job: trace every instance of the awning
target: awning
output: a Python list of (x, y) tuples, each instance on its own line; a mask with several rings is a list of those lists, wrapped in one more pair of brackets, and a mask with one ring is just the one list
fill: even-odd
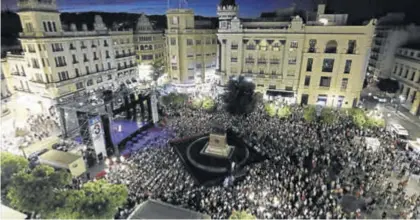
[(267, 90), (266, 94), (269, 96), (275, 96), (290, 97), (294, 97), (294, 92), (290, 91), (286, 91), (272, 90)]

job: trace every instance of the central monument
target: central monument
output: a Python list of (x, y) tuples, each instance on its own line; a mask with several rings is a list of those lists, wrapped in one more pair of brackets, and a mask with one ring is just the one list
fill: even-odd
[(222, 158), (230, 158), (234, 149), (234, 146), (232, 146), (228, 145), (227, 140), (225, 129), (220, 126), (213, 126), (212, 132), (209, 136), (209, 140), (206, 145), (201, 152), (201, 154)]

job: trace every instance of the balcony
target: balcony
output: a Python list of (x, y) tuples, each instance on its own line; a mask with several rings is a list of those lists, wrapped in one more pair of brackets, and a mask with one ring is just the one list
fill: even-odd
[(325, 86), (321, 85), (317, 88), (320, 90), (329, 90), (330, 88), (330, 86)]
[(123, 66), (121, 68), (121, 66), (117, 68), (118, 71), (121, 70), (132, 68), (137, 66), (134, 64), (131, 65)]
[(34, 93), (32, 92), (28, 89), (26, 89), (14, 86), (14, 90), (16, 91), (28, 93)]
[(51, 50), (54, 52), (61, 52), (65, 50), (62, 48), (56, 48)]
[(231, 45), (231, 49), (233, 50), (237, 50), (238, 49), (238, 45)]
[(133, 53), (129, 53), (125, 54), (119, 54), (115, 56), (116, 59), (128, 57), (134, 56), (137, 54)]
[(253, 59), (247, 58), (245, 61), (246, 64), (254, 64), (255, 63), (255, 59)]
[(337, 53), (337, 49), (335, 48), (326, 48), (325, 51), (325, 53)]
[(31, 53), (36, 53), (36, 50), (34, 49), (28, 49), (28, 52)]
[[(67, 79), (68, 80), (64, 80), (56, 82), (48, 83), (44, 83), (44, 85), (56, 87), (60, 87), (66, 85), (84, 81), (88, 79), (95, 79), (99, 76), (106, 75), (110, 74), (115, 73), (115, 68), (113, 69), (104, 70), (97, 72), (92, 72), (86, 75), (81, 76)], [(42, 85), (40, 84), (38, 83), (38, 85)]]
[(278, 59), (271, 59), (270, 62), (270, 64), (280, 64), (280, 60)]
[(263, 65), (267, 64), (267, 61), (265, 59), (258, 59), (258, 62), (256, 63), (261, 64), (265, 64)]
[(256, 46), (255, 48), (255, 45), (248, 45), (247, 47), (246, 45), (246, 50), (255, 50)]

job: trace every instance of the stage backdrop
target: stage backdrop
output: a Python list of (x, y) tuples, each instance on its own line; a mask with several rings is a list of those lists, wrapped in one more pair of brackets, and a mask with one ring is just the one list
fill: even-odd
[(98, 155), (101, 153), (105, 158), (107, 155), (107, 153), (105, 145), (104, 132), (101, 121), (100, 116), (96, 116), (89, 119), (89, 126), (92, 142), (92, 144), (95, 150), (97, 156)]

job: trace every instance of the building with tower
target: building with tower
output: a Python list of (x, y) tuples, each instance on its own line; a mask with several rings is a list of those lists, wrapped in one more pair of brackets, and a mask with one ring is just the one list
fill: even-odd
[(245, 75), (254, 81), (258, 90), (270, 96), (276, 96), (290, 103), (296, 102), (302, 104), (317, 104), (338, 107), (352, 107), (358, 103), (363, 84), (370, 51), (370, 47), (375, 25), (374, 19), (365, 25), (355, 26), (345, 25), (348, 15), (325, 14), (325, 5), (319, 5), (315, 20), (304, 21), (300, 16), (294, 16), (291, 20), (281, 21), (277, 18), (273, 21), (265, 20), (243, 21), (238, 17), (239, 7), (234, 0), (222, 0), (217, 8), (217, 12), (219, 19), (219, 28), (217, 34), (219, 43), (218, 48), (218, 72), (224, 84), (232, 77), (239, 75)]
[(134, 39), (136, 55), (139, 71), (139, 76), (140, 80), (150, 80), (151, 68), (152, 64), (158, 62), (166, 67), (166, 45), (164, 33), (164, 30), (158, 30), (153, 27), (153, 25), (145, 14), (142, 14), (139, 18), (136, 27), (134, 31)]
[(167, 29), (165, 32), (167, 42), (168, 64), (168, 76), (171, 82), (182, 91), (190, 91), (210, 80), (214, 77), (216, 65), (216, 52), (217, 46), (216, 29), (210, 29), (210, 23), (195, 21), (193, 9), (171, 9), (167, 11)]
[[(84, 95), (91, 91), (117, 88), (122, 84), (131, 84), (137, 75), (137, 68), (134, 51), (132, 30), (126, 31), (110, 31), (105, 25), (100, 16), (95, 16), (94, 30), (88, 30), (87, 25), (83, 24), (81, 30), (77, 28), (75, 24), (71, 24), (69, 30), (64, 30), (60, 20), (60, 13), (57, 9), (56, 0), (18, 0), (18, 13), (23, 30), (19, 37), (20, 42), (23, 49), (23, 54), (15, 55), (9, 54), (2, 61), (2, 69), (6, 75), (10, 76), (8, 82), (12, 87), (15, 105), (23, 109), (30, 108), (32, 113), (45, 112), (47, 110), (54, 111), (54, 106), (74, 96)], [(9, 64), (3, 68), (4, 61)]]

